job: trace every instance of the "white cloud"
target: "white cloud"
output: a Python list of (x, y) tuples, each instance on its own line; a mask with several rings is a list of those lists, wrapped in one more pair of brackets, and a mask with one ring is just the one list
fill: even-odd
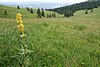
[[(66, 3), (70, 2), (75, 3), (87, 1), (88, 0), (42, 0), (45, 2), (60, 2), (58, 3), (63, 2), (68, 2)], [(40, 0), (33, 0), (36, 1), (42, 1)]]
[(86, 1), (88, 0), (1, 0), (0, 2), (27, 2), (32, 1), (45, 2), (52, 2), (65, 3), (77, 3)]

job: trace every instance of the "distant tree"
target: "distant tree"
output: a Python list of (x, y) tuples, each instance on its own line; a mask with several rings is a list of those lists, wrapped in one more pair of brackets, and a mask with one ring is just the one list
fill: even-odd
[(93, 11), (93, 7), (91, 10), (91, 14)]
[(91, 2), (87, 1), (83, 2), (70, 5), (62, 7), (51, 9), (47, 9), (47, 10), (56, 12), (61, 14), (65, 14), (65, 12), (72, 11), (73, 11), (74, 14), (75, 11), (89, 9), (90, 11), (92, 6), (94, 8), (98, 8), (99, 5), (100, 7), (100, 0), (96, 1), (98, 0), (96, 0)]
[(74, 15), (73, 11), (70, 11), (70, 16), (74, 16)]
[(64, 13), (64, 17), (70, 17), (71, 14), (70, 11), (68, 11)]
[(26, 8), (27, 10), (27, 7)]
[(44, 9), (47, 10), (49, 9)]
[(51, 14), (54, 19), (54, 13)]
[(33, 9), (31, 7), (30, 9), (30, 13), (33, 13)]
[(95, 4), (94, 8), (98, 8), (97, 4), (96, 6)]
[(68, 13), (66, 11), (64, 14), (64, 17), (68, 17)]
[(47, 18), (49, 18), (49, 15), (47, 13)]
[(17, 5), (17, 9), (20, 9), (19, 5)]
[(37, 14), (38, 14), (37, 17), (39, 18), (43, 17), (41, 15), (41, 12), (39, 8), (38, 7)]
[(88, 14), (88, 10), (87, 11), (86, 9), (85, 14)]
[(64, 17), (66, 17), (66, 11), (64, 14)]
[(56, 19), (56, 14), (55, 13), (53, 14)]
[(89, 2), (98, 1), (100, 0), (88, 0)]
[(42, 16), (45, 17), (44, 10), (42, 7)]
[(51, 16), (53, 15), (49, 14), (49, 18), (53, 17)]
[(52, 14), (47, 14), (47, 18), (51, 18), (52, 16)]
[(73, 8), (72, 12), (75, 13), (75, 10)]
[(74, 16), (74, 15), (73, 11), (68, 10), (68, 12), (67, 10), (64, 14), (64, 17), (67, 17)]
[(26, 7), (27, 11), (30, 11), (30, 8), (28, 7)]
[(43, 8), (40, 10), (45, 10)]
[(52, 13), (52, 17), (55, 18), (56, 16), (56, 14), (54, 13)]
[(7, 15), (7, 11), (5, 10), (4, 9), (4, 14)]
[(40, 9), (38, 7), (37, 14), (41, 14)]

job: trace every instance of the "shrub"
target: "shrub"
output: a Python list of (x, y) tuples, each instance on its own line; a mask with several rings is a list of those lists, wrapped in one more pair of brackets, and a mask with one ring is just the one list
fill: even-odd
[(7, 15), (7, 11), (5, 9), (4, 11), (4, 15)]

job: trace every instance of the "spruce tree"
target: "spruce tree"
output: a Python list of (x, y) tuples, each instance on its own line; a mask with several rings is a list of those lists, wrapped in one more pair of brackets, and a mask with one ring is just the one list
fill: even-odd
[(70, 17), (72, 15), (71, 12), (72, 11), (68, 11), (64, 13), (64, 17)]
[(4, 9), (4, 14), (7, 15), (7, 11), (5, 10)]
[(30, 9), (31, 8), (27, 7), (27, 11), (30, 11)]
[(49, 15), (47, 13), (47, 18), (49, 18)]
[(30, 9), (30, 13), (33, 13), (33, 9), (31, 7)]
[(52, 14), (47, 14), (47, 18), (51, 18), (52, 16)]
[(88, 10), (86, 10), (85, 14), (88, 14)]
[(66, 17), (70, 17), (70, 12), (69, 10), (66, 14)]
[(67, 12), (65, 12), (64, 15), (64, 17), (67, 17)]
[(56, 14), (54, 13), (52, 13), (52, 17), (55, 18), (56, 16)]
[(93, 7), (91, 10), (91, 14), (93, 11)]
[(45, 17), (44, 10), (42, 7), (42, 16)]
[(56, 19), (56, 14), (54, 12), (54, 16)]
[(70, 16), (74, 16), (73, 11), (70, 11)]
[(37, 17), (40, 18), (41, 18), (41, 12), (39, 8), (38, 7), (37, 14), (38, 14)]
[(52, 16), (53, 15), (49, 14), (49, 18), (52, 18)]
[(17, 9), (20, 9), (19, 5), (17, 5)]

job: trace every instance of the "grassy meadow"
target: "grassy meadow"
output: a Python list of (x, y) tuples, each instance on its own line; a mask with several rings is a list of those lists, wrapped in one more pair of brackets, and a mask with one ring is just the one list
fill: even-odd
[[(25, 27), (25, 33), (27, 36), (27, 43), (29, 46), (28, 50), (29, 49), (33, 51), (30, 55), (30, 63), (29, 67), (100, 67), (100, 12), (100, 7), (93, 10), (95, 11), (86, 15), (83, 13), (85, 12), (84, 10), (78, 11), (75, 13), (75, 16), (68, 18), (62, 18), (64, 17), (59, 18), (61, 15), (57, 18), (32, 18), (37, 15), (35, 14), (31, 14), (26, 11), (24, 10), (26, 9), (21, 9), (20, 11), (23, 16), (23, 20)], [(16, 11), (12, 10), (12, 8), (10, 7), (0, 7), (0, 9), (5, 9), (7, 8), (9, 11), (10, 17), (9, 19), (9, 15), (0, 18), (0, 67), (18, 67), (18, 58), (16, 58), (16, 56), (20, 49), (20, 43), (18, 37), (18, 33), (16, 19), (14, 18), (16, 13)], [(13, 6), (13, 9), (17, 9), (15, 8)], [(0, 11), (0, 13), (2, 13), (2, 11)], [(12, 12), (11, 14), (10, 9)], [(50, 12), (45, 12), (48, 13)], [(1, 15), (3, 14), (0, 14)]]

